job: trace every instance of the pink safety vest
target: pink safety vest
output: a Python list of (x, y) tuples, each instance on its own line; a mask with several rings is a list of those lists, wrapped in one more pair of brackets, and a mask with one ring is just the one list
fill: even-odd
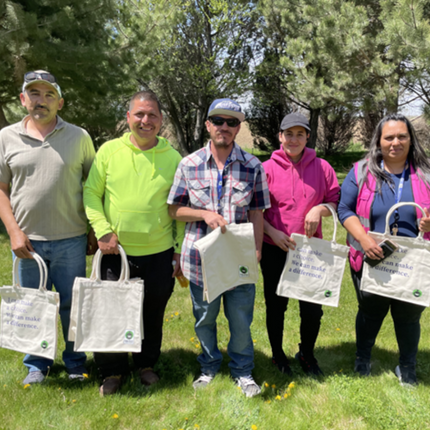
[[(359, 190), (357, 199), (356, 214), (359, 219), (362, 226), (367, 233), (370, 229), (370, 224), (371, 210), (375, 196), (376, 180), (367, 170), (368, 183), (364, 180), (363, 167), (367, 160), (362, 160), (354, 164), (354, 171), (357, 184)], [(430, 207), (430, 192), (425, 185), (416, 174), (412, 164), (410, 166), (411, 172), (410, 176), (414, 201), (424, 207)], [(349, 257), (351, 268), (357, 272), (361, 269), (364, 256), (364, 251), (359, 243), (349, 232), (347, 235), (347, 243), (350, 247)], [(422, 212), (417, 209), (417, 224), (422, 216)], [(430, 232), (424, 234), (424, 239), (430, 240)]]

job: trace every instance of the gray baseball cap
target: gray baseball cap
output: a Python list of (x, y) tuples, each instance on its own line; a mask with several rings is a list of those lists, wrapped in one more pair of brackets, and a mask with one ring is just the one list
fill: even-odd
[(284, 117), (281, 123), (280, 130), (281, 131), (291, 128), (295, 126), (299, 126), (303, 127), (309, 131), (310, 131), (310, 127), (308, 119), (303, 115), (299, 113), (294, 112), (289, 114)]

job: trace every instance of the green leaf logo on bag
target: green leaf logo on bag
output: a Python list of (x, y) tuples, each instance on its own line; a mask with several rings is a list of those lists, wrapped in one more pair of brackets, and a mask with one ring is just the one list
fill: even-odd
[(124, 344), (134, 344), (134, 331), (130, 330), (127, 330), (125, 333), (124, 340)]
[(247, 266), (245, 266), (241, 265), (240, 267), (239, 265), (239, 275), (242, 277), (249, 276), (249, 270)]
[(46, 341), (42, 341), (41, 345), (42, 349), (47, 349), (48, 346), (48, 342)]
[(421, 297), (422, 296), (422, 292), (420, 290), (416, 289), (413, 291), (413, 295), (417, 298)]
[(332, 296), (332, 292), (330, 290), (326, 290), (324, 294), (324, 295), (326, 298), (330, 298)]

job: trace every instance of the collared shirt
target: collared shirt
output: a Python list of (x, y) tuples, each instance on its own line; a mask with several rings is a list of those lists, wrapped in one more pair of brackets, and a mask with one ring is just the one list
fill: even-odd
[(29, 117), (27, 115), (22, 121), (4, 128), (0, 132), (0, 182), (11, 184), (10, 200), (14, 216), (20, 228), (31, 240), (59, 240), (79, 236), (87, 231), (87, 223), (82, 200), (83, 190), (82, 180), (87, 177), (95, 155), (93, 143), (88, 133), (81, 128), (64, 121), (58, 115), (56, 126), (42, 141), (28, 134), (26, 126)]
[[(184, 158), (179, 165), (175, 175), (175, 179), (168, 198), (168, 204), (183, 206), (189, 206), (195, 209), (202, 209), (218, 213), (224, 217), (228, 223), (243, 223), (248, 222), (248, 210), (263, 210), (270, 207), (270, 197), (265, 173), (260, 161), (255, 157), (244, 151), (235, 143), (231, 155), (230, 153), (231, 162), (225, 166), (222, 176), (222, 193), (218, 197), (218, 169), (211, 152), (209, 142), (207, 146)], [(185, 237), (182, 248), (181, 267), (185, 277), (199, 286), (203, 286), (200, 256), (193, 243), (213, 230), (203, 221), (187, 222)]]

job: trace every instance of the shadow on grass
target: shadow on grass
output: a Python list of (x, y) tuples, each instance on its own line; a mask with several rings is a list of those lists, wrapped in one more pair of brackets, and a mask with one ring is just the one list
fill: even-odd
[[(136, 371), (132, 366), (132, 360), (130, 354), (130, 367), (132, 371), (121, 388), (120, 394), (130, 397), (146, 397), (158, 392), (176, 390), (180, 390), (187, 386), (191, 387), (191, 383), (200, 373), (200, 366), (197, 360), (198, 353), (185, 349), (178, 348), (163, 351), (155, 369), (160, 377), (159, 383), (151, 387), (142, 386)], [(305, 374), (294, 357), (289, 357), (293, 377), (283, 374), (273, 365), (270, 357), (256, 349), (255, 354), (255, 367), (253, 371), (253, 376), (258, 384), (269, 386), (276, 385), (276, 391), (264, 391), (264, 398), (268, 399), (276, 396), (277, 392), (285, 390), (292, 381), (303, 383), (315, 383), (314, 379)], [(355, 343), (347, 342), (334, 346), (321, 348), (317, 346), (315, 353), (321, 368), (324, 372), (324, 376), (318, 378), (317, 381), (323, 381), (336, 375), (344, 375), (361, 378), (353, 372), (355, 356)], [(99, 380), (96, 366), (93, 360), (89, 359), (87, 363), (89, 378), (83, 382), (69, 381), (65, 368), (60, 364), (54, 364), (44, 384), (63, 390), (71, 390), (76, 391), (87, 390), (89, 386), (94, 386), (94, 392), (98, 392)], [(372, 368), (371, 377), (377, 377), (388, 372), (393, 372), (398, 363), (398, 353), (375, 346), (372, 352)], [(418, 354), (417, 374), (419, 383), (426, 386), (430, 386), (430, 350), (421, 350)], [(225, 378), (230, 376), (230, 371), (228, 366), (229, 358), (226, 351), (222, 351), (223, 355), (223, 362), (219, 374)]]

